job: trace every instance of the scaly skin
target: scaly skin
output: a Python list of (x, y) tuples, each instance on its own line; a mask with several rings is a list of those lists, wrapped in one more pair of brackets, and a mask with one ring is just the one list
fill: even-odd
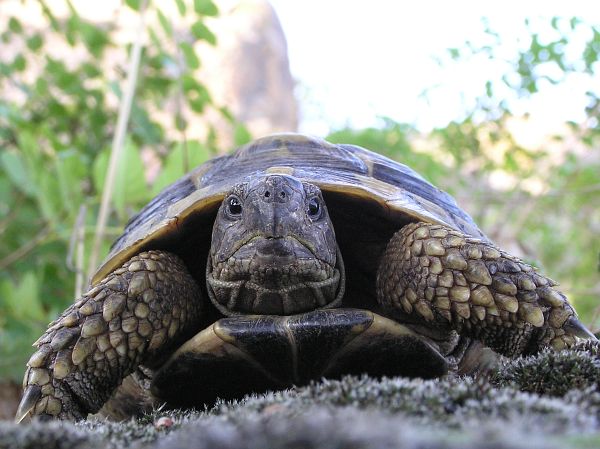
[(551, 346), (558, 349), (573, 345), (576, 336), (594, 338), (577, 319), (575, 312), (564, 295), (554, 288), (555, 282), (537, 273), (533, 267), (491, 245), (444, 226), (425, 223), (415, 223), (404, 227), (393, 236), (388, 245), (378, 271), (377, 282), (378, 301), (393, 315), (403, 314), (415, 317), (430, 325), (453, 329), (464, 335), (480, 340), (501, 354), (512, 356), (535, 351), (544, 346)]
[(149, 251), (135, 256), (89, 291), (51, 324), (45, 334), (34, 344), (38, 349), (30, 358), (24, 380), (24, 395), (17, 413), (17, 421), (32, 416), (41, 416), (71, 419), (83, 419), (90, 413), (98, 411), (125, 377), (132, 373), (140, 364), (149, 363), (162, 357), (179, 337), (198, 325), (202, 303), (201, 295), (197, 285), (179, 258), (167, 252)]

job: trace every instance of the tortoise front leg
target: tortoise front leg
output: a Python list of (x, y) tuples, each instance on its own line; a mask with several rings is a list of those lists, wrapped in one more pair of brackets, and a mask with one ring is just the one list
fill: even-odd
[(38, 348), (29, 360), (24, 379), (24, 393), (16, 417), (17, 422), (34, 415), (73, 419), (81, 419), (99, 410), (122, 380), (141, 364), (161, 358), (171, 345), (198, 323), (202, 303), (199, 288), (179, 258), (167, 252), (150, 251), (135, 256), (104, 279), (64, 312), (34, 345)]
[(572, 345), (576, 337), (595, 338), (579, 321), (573, 308), (562, 293), (555, 289), (553, 281), (537, 273), (533, 267), (491, 245), (444, 226), (424, 223), (414, 223), (404, 227), (392, 237), (382, 258), (377, 275), (377, 299), (394, 316), (405, 314), (436, 326), (457, 330), (461, 334), (478, 339), (499, 353), (510, 356), (536, 351), (543, 346), (561, 348)]

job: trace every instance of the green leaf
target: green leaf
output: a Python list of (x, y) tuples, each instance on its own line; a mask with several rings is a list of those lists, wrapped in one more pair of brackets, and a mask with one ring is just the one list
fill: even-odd
[(18, 72), (25, 70), (27, 66), (27, 62), (25, 58), (22, 54), (18, 54), (15, 58), (12, 63), (12, 66), (15, 71), (20, 71)]
[(28, 196), (34, 196), (36, 192), (35, 184), (32, 179), (21, 154), (13, 150), (5, 150), (0, 153), (0, 162), (2, 165), (6, 174), (14, 186)]
[(161, 25), (165, 33), (168, 37), (172, 37), (173, 35), (173, 30), (171, 24), (168, 19), (160, 9), (157, 9), (158, 18)]
[(187, 127), (187, 122), (183, 116), (179, 113), (175, 113), (175, 125), (177, 130), (182, 131), (186, 129)]
[(192, 33), (196, 39), (202, 40), (206, 41), (212, 45), (216, 45), (217, 40), (216, 37), (208, 27), (201, 21), (197, 21), (192, 25), (191, 29)]
[(98, 65), (91, 63), (86, 63), (82, 64), (81, 68), (87, 78), (93, 78), (100, 77), (103, 73), (101, 69)]
[(229, 109), (225, 106), (223, 106), (218, 109), (221, 114), (229, 123), (233, 124), (235, 121), (235, 119), (233, 115)]
[(208, 91), (203, 85), (197, 84), (194, 88), (189, 91), (187, 100), (192, 110), (198, 113), (202, 113), (207, 105), (211, 103), (211, 99), (210, 95)]
[(132, 9), (136, 11), (139, 11), (141, 6), (141, 0), (125, 0), (125, 4)]
[(163, 140), (163, 132), (162, 128), (151, 120), (147, 110), (135, 102), (132, 106), (131, 119), (131, 124), (132, 136), (144, 144), (156, 145)]
[(577, 17), (572, 17), (569, 22), (571, 29), (571, 30), (575, 30), (576, 27), (581, 23), (581, 19), (580, 19)]
[(171, 151), (164, 161), (163, 167), (152, 188), (152, 195), (156, 195), (165, 187), (178, 179), (188, 171), (208, 160), (212, 156), (207, 147), (196, 141), (191, 141), (187, 143), (187, 168), (186, 165), (186, 146), (179, 144)]
[(454, 60), (458, 60), (460, 57), (460, 50), (456, 48), (448, 48), (446, 51), (449, 53), (450, 57)]
[(76, 215), (79, 208), (83, 201), (83, 196), (81, 184), (87, 175), (87, 170), (81, 156), (75, 151), (71, 150), (61, 152), (56, 159), (56, 168), (57, 176), (61, 198), (61, 202), (64, 208), (69, 209), (72, 215)]
[(239, 123), (234, 126), (234, 142), (236, 146), (240, 146), (245, 144), (252, 140), (252, 136), (246, 127), (243, 124)]
[(486, 95), (488, 98), (492, 98), (493, 96), (493, 89), (492, 82), (488, 80), (485, 84)]
[(196, 54), (194, 49), (190, 43), (186, 42), (180, 42), (179, 46), (183, 53), (186, 64), (190, 69), (194, 70), (200, 68), (200, 61)]
[(189, 106), (190, 106), (193, 111), (199, 114), (203, 113), (207, 104), (206, 100), (200, 99), (188, 99)]
[(35, 133), (22, 130), (18, 136), (19, 156), (22, 162), (23, 168), (26, 172), (27, 181), (22, 186), (27, 186), (32, 196), (36, 200), (39, 210), (39, 214), (46, 220), (56, 224), (58, 222), (63, 209), (63, 202), (61, 199), (55, 167), (55, 154), (47, 155), (40, 151), (40, 142), (50, 138), (46, 135), (49, 131), (42, 129), (37, 129)]
[[(151, 196), (145, 180), (144, 169), (139, 150), (129, 139), (124, 147), (120, 159), (117, 164), (113, 194), (112, 203), (120, 217), (123, 221), (130, 216), (130, 210), (138, 210), (141, 205), (151, 199)], [(99, 154), (94, 163), (93, 171), (95, 184), (98, 191), (103, 191), (105, 179), (107, 172), (110, 154), (109, 148)]]
[(211, 0), (194, 0), (194, 9), (196, 13), (200, 15), (211, 16), (216, 16), (220, 13), (217, 7)]
[(519, 169), (519, 165), (516, 159), (514, 154), (510, 151), (506, 151), (504, 161), (505, 165), (505, 169), (509, 172), (516, 173)]
[(40, 33), (36, 33), (31, 37), (27, 39), (27, 46), (31, 51), (36, 52), (42, 47), (43, 43), (42, 37)]
[(2, 62), (0, 62), (0, 75), (7, 77), (10, 77), (14, 71), (11, 64), (7, 64)]
[[(153, 46), (160, 50), (163, 48), (163, 42), (158, 36), (156, 32), (153, 28), (148, 28), (148, 31), (150, 36), (150, 40)], [(146, 56), (146, 53), (144, 53), (144, 56)]]
[(17, 284), (7, 281), (0, 282), (0, 289), (2, 300), (2, 304), (8, 312), (12, 319), (19, 320), (27, 322), (33, 320), (41, 322), (45, 321), (46, 317), (39, 298), (39, 290), (36, 277), (34, 271), (27, 271), (20, 279)]
[(9, 20), (8, 25), (10, 31), (14, 33), (18, 34), (22, 33), (23, 29), (21, 24), (19, 20), (15, 17), (11, 17)]
[(81, 85), (81, 81), (78, 74), (69, 70), (62, 61), (48, 59), (47, 67), (46, 68), (53, 78), (56, 86), (63, 90), (68, 91)]
[(184, 16), (186, 13), (186, 6), (183, 0), (175, 0), (179, 12), (181, 16)]
[(62, 216), (64, 203), (61, 196), (59, 184), (55, 170), (49, 170), (47, 171), (42, 171), (38, 176), (38, 180), (39, 189), (37, 189), (37, 199), (40, 210), (45, 219), (55, 225), (58, 224)]
[(109, 43), (109, 38), (107, 34), (103, 31), (95, 26), (82, 22), (80, 25), (81, 36), (84, 43), (88, 49), (95, 57), (100, 58), (105, 48)]
[(197, 89), (197, 88), (200, 84), (194, 77), (188, 74), (184, 74), (181, 81), (183, 86), (183, 90), (187, 93), (188, 93)]
[(68, 17), (66, 24), (65, 36), (66, 36), (68, 43), (72, 46), (76, 46), (77, 42), (80, 31), (80, 21), (79, 17), (75, 15), (72, 15)]
[(61, 30), (60, 24), (50, 9), (47, 5), (45, 0), (39, 0), (40, 5), (41, 3), (43, 13), (48, 19), (50, 21), (52, 29), (56, 32), (60, 32)]

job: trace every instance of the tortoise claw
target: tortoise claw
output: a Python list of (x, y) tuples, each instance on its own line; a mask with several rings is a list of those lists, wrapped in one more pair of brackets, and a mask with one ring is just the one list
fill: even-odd
[(29, 385), (25, 391), (19, 404), (19, 406), (15, 416), (15, 422), (19, 423), (23, 422), (35, 406), (37, 402), (42, 396), (41, 389), (38, 385)]
[(563, 326), (563, 327), (566, 332), (578, 337), (582, 338), (596, 341), (598, 340), (594, 334), (585, 327), (581, 321), (574, 316), (569, 317)]

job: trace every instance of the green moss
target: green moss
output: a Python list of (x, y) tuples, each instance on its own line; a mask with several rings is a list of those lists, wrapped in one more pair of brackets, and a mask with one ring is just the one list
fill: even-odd
[(35, 422), (25, 425), (19, 425), (8, 422), (0, 422), (0, 449), (36, 449), (40, 448), (49, 449), (79, 449), (88, 448), (93, 449), (105, 447), (106, 446), (93, 438), (93, 435), (78, 427), (72, 423), (66, 422)]
[[(0, 448), (135, 448), (139, 447), (168, 448), (190, 447), (199, 448), (360, 448), (510, 448), (597, 447), (600, 439), (600, 393), (597, 382), (600, 351), (597, 344), (583, 343), (568, 351), (556, 352), (544, 351), (537, 355), (508, 362), (489, 379), (448, 377), (436, 380), (393, 378), (346, 377), (340, 380), (325, 380), (300, 388), (248, 397), (238, 402), (220, 403), (205, 412), (158, 410), (140, 419), (117, 423), (94, 420), (78, 423), (36, 422), (21, 426), (10, 423), (0, 423)], [(166, 415), (173, 421), (169, 427), (156, 427), (156, 421)]]
[(600, 377), (600, 346), (598, 342), (585, 341), (578, 343), (573, 349), (556, 352), (547, 348), (536, 355), (517, 359), (506, 362), (492, 380), (495, 385), (504, 386), (512, 385), (522, 391), (532, 392), (544, 395), (563, 396), (574, 389), (580, 390), (592, 387), (598, 388), (598, 381)]

